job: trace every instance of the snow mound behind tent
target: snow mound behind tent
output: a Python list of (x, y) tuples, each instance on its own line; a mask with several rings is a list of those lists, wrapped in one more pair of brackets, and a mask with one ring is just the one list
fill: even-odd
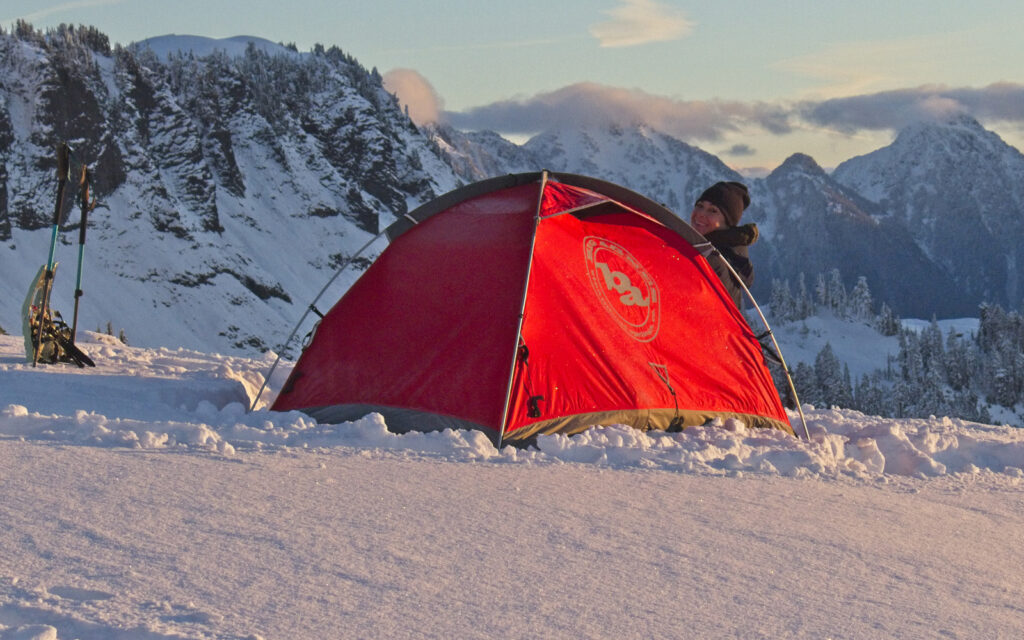
[[(876, 481), (900, 477), (930, 478), (944, 476), (969, 482), (982, 476), (1015, 486), (1024, 478), (1024, 430), (972, 423), (952, 418), (894, 419), (869, 416), (850, 410), (805, 408), (812, 440), (797, 439), (778, 431), (749, 429), (736, 419), (674, 433), (644, 432), (620, 425), (599, 426), (575, 436), (540, 436), (532, 447), (496, 449), (483, 433), (472, 431), (394, 434), (377, 413), (343, 425), (319, 424), (305, 414), (247, 410), (275, 356), (251, 359), (181, 350), (131, 348), (106, 335), (87, 333), (79, 343), (99, 364), (95, 369), (25, 364), (21, 339), (0, 335), (0, 436), (100, 447), (180, 448), (231, 456), (236, 450), (346, 448), (370, 455), (437, 458), (453, 462), (486, 462), (508, 464), (576, 464), (706, 475), (767, 475), (804, 478), (847, 478)], [(286, 377), (288, 365), (277, 369), (258, 405), (265, 408)]]

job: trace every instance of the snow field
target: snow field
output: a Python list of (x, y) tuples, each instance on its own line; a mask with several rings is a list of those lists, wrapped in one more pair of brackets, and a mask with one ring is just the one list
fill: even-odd
[(288, 372), (277, 370), (258, 411), (245, 412), (273, 358), (249, 359), (183, 350), (133, 348), (105, 335), (84, 333), (78, 342), (99, 364), (95, 370), (25, 364), (20, 336), (0, 336), (0, 599), (0, 639), (412, 638), (939, 637), (1013, 637), (1024, 623), (1019, 532), (1024, 524), (1024, 430), (942, 418), (899, 420), (807, 406), (811, 442), (772, 431), (752, 430), (736, 419), (671, 435), (606, 425), (572, 437), (545, 436), (529, 449), (495, 448), (481, 432), (389, 433), (379, 414), (343, 425), (321, 425), (301, 413), (271, 413), (264, 408)]

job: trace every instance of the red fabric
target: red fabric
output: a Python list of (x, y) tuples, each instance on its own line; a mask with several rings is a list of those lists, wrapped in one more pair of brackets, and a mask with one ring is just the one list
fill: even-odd
[[(507, 435), (537, 421), (587, 412), (673, 408), (672, 385), (679, 408), (756, 414), (789, 423), (761, 358), (759, 345), (707, 262), (681, 237), (646, 216), (630, 212), (599, 194), (553, 181), (547, 185), (541, 205), (522, 332), (529, 358), (516, 364)], [(518, 342), (516, 334), (537, 210), (539, 182), (490, 193), (461, 203), (430, 218), (398, 237), (325, 317), (273, 409), (288, 410), (343, 404), (368, 404), (408, 408), (457, 417), (499, 431)], [(530, 396), (540, 396), (538, 416), (530, 416)]]
[[(520, 367), (506, 434), (532, 423), (566, 415), (604, 411), (675, 407), (669, 385), (675, 390), (679, 408), (748, 413), (788, 421), (762, 359), (759, 345), (705, 259), (679, 236), (647, 218), (623, 211), (583, 218), (567, 215), (543, 219), (539, 226), (524, 323), (523, 340), (529, 352), (528, 362)], [(540, 416), (529, 417), (529, 396), (539, 396)]]
[(395, 240), (323, 319), (313, 341), (295, 366), (293, 390), (281, 394), (272, 408), (284, 410), (340, 404), (364, 403), (417, 409), (458, 417), (499, 430), (516, 345), (516, 332), (540, 185), (530, 184), (468, 200), (421, 223)]

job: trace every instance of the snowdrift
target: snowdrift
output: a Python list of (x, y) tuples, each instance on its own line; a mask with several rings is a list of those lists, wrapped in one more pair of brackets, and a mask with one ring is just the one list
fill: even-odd
[[(1021, 625), (1020, 495), (1024, 487), (1024, 431), (942, 418), (895, 420), (807, 407), (812, 441), (746, 426), (736, 420), (676, 433), (644, 433), (618, 425), (596, 427), (575, 436), (541, 436), (536, 447), (495, 449), (485, 434), (471, 430), (393, 435), (376, 413), (346, 424), (320, 425), (302, 413), (245, 412), (272, 358), (246, 359), (182, 350), (132, 348), (104, 335), (85, 334), (80, 342), (99, 364), (95, 370), (25, 364), (19, 337), (0, 336), (0, 617), (0, 640), (368, 638), (619, 637), (1014, 637)], [(269, 403), (288, 372), (270, 381)]]
[[(1006, 426), (984, 425), (951, 418), (895, 419), (867, 416), (851, 410), (805, 408), (812, 438), (810, 442), (777, 432), (749, 428), (734, 418), (679, 433), (643, 432), (620, 425), (604, 425), (571, 437), (559, 435), (538, 437), (536, 447), (495, 449), (483, 432), (471, 431), (393, 434), (378, 413), (340, 425), (319, 424), (301, 412), (271, 412), (263, 408), (251, 413), (245, 412), (273, 358), (252, 359), (179, 350), (132, 348), (104, 334), (86, 333), (82, 345), (99, 364), (94, 372), (68, 366), (32, 366), (24, 363), (20, 339), (0, 335), (0, 436), (101, 447), (180, 448), (231, 455), (236, 450), (338, 447), (399, 452), (403, 455), (437, 457), (448, 461), (529, 464), (579, 463), (605, 467), (654, 469), (676, 473), (723, 475), (752, 474), (789, 477), (850, 478), (875, 481), (904, 477), (958, 476), (966, 483), (969, 477), (985, 476), (1015, 486), (1024, 478), (1024, 430)], [(266, 408), (289, 373), (287, 366), (279, 367), (260, 403)]]

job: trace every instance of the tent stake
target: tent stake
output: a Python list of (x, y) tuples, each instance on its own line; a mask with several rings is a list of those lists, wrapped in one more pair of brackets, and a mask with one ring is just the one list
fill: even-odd
[(512, 353), (512, 361), (507, 384), (506, 394), (497, 446), (500, 451), (502, 446), (507, 425), (509, 413), (514, 380), (517, 363), (527, 297), (530, 280), (542, 205), (549, 173), (545, 169), (541, 173), (540, 188), (534, 218), (534, 224), (531, 241), (517, 324), (515, 344)]

